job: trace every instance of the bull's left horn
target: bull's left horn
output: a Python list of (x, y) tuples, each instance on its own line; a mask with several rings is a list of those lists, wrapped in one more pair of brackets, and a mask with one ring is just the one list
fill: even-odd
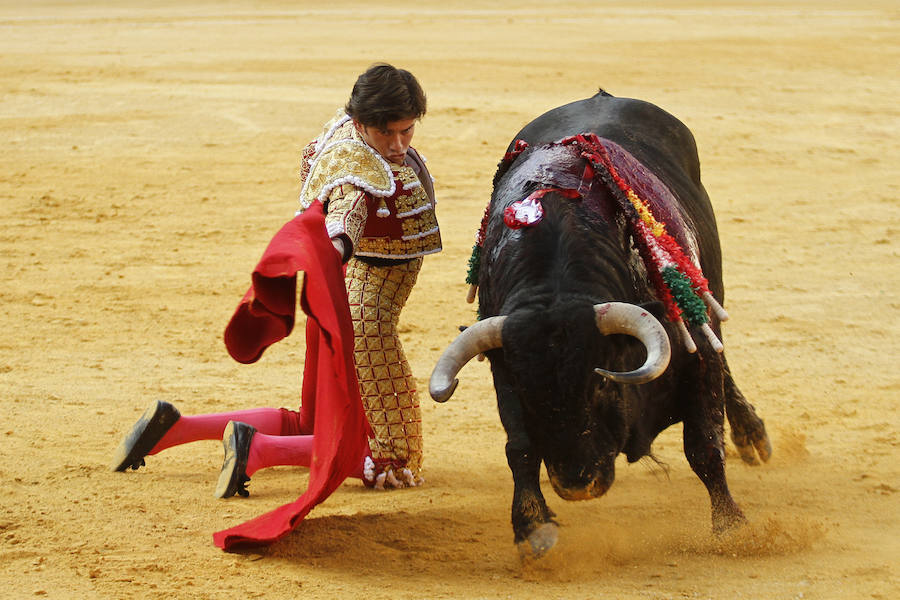
[(634, 304), (615, 302), (594, 305), (597, 327), (603, 335), (618, 334), (630, 335), (641, 341), (646, 348), (647, 356), (644, 364), (637, 369), (629, 372), (616, 372), (595, 368), (595, 372), (618, 383), (635, 384), (646, 383), (660, 376), (668, 366), (671, 355), (669, 339), (665, 330), (658, 320), (646, 310)]
[(456, 376), (465, 364), (478, 355), (489, 350), (502, 347), (502, 338), (501, 331), (505, 316), (493, 316), (480, 321), (462, 331), (442, 354), (434, 368), (429, 383), (429, 393), (436, 402), (444, 402), (449, 399), (455, 390), (458, 383)]

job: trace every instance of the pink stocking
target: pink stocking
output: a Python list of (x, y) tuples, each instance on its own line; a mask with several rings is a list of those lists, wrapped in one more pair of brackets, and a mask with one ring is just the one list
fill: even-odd
[(225, 413), (218, 413), (188, 416), (182, 415), (148, 454), (152, 455), (171, 447), (200, 440), (221, 440), (226, 425), (230, 420), (246, 422), (256, 428), (259, 433), (274, 435), (292, 434), (298, 427), (299, 413), (285, 409), (273, 408), (257, 408)]
[[(279, 436), (267, 435), (258, 431), (253, 437), (250, 446), (246, 471), (247, 476), (251, 476), (259, 469), (276, 466), (298, 466), (309, 467), (312, 459), (313, 443), (314, 435), (299, 435)], [(359, 466), (358, 471), (350, 476), (362, 479), (365, 455), (359, 458)]]
[(286, 436), (268, 435), (257, 430), (251, 441), (246, 471), (247, 476), (252, 476), (258, 469), (276, 466), (298, 466), (309, 467), (311, 463), (313, 440), (313, 435), (296, 435)]

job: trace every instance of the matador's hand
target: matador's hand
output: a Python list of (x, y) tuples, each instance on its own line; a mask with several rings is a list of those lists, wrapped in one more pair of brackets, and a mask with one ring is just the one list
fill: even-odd
[(396, 469), (390, 464), (386, 465), (383, 471), (376, 474), (377, 467), (374, 461), (370, 457), (366, 457), (364, 467), (364, 477), (366, 484), (380, 490), (412, 487), (416, 487), (424, 484), (424, 478), (413, 474), (409, 468)]
[(395, 474), (393, 469), (380, 473), (375, 480), (375, 489), (387, 489), (411, 487), (416, 487), (424, 483), (424, 478), (414, 476), (410, 470), (405, 468), (401, 471), (399, 479)]

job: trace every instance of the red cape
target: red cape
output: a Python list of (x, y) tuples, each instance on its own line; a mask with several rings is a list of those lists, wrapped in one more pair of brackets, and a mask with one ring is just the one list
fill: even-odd
[(341, 262), (326, 232), (322, 205), (317, 200), (304, 212), (286, 224), (272, 239), (252, 275), (252, 284), (226, 328), (225, 343), (231, 357), (242, 363), (256, 362), (267, 347), (289, 335), (294, 325), (298, 273), (304, 274), (300, 303), (307, 316), (306, 333), (307, 344), (302, 393), (302, 414), (313, 422), (313, 452), (308, 488), (297, 500), (235, 527), (214, 533), (214, 543), (227, 552), (241, 546), (271, 544), (287, 534), (319, 503), (329, 496), (349, 475), (359, 471), (360, 461), (366, 451), (368, 426), (362, 406), (353, 357), (354, 337)]

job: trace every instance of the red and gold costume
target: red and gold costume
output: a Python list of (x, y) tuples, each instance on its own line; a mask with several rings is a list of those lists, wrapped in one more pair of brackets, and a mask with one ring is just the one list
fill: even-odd
[(349, 116), (340, 111), (325, 127), (321, 135), (304, 149), (300, 173), (302, 185), (300, 196), (301, 212), (318, 199), (327, 207), (326, 226), (330, 238), (342, 238), (351, 245), (345, 278), (355, 339), (354, 357), (363, 405), (374, 436), (368, 443), (378, 472), (408, 468), (418, 479), (422, 466), (422, 442), (421, 415), (415, 381), (397, 334), (400, 313), (415, 283), (424, 256), (441, 251), (440, 234), (435, 214), (432, 179), (420, 155), (410, 147), (403, 165), (389, 163), (363, 140)]

